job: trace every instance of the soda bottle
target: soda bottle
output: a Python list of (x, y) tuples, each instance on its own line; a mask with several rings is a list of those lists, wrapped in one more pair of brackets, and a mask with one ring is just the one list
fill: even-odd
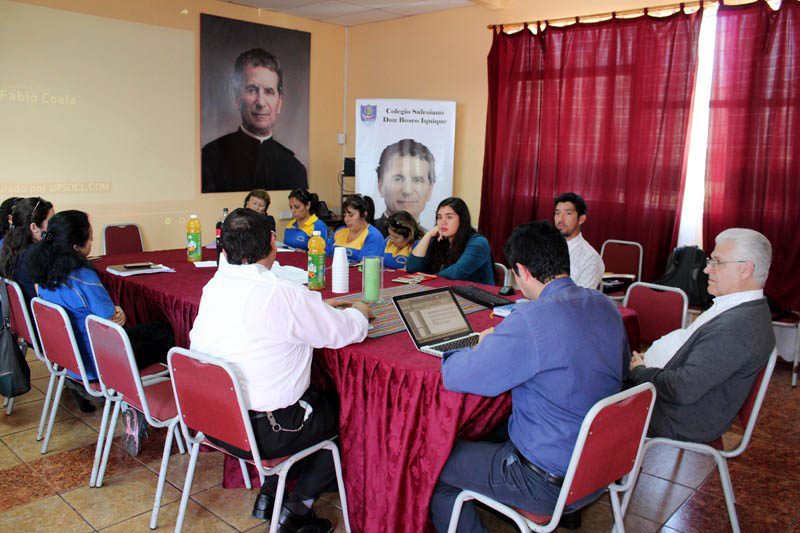
[(201, 230), (201, 224), (197, 214), (191, 214), (187, 224), (187, 259), (192, 262), (201, 261), (202, 257)]
[(323, 290), (325, 287), (325, 242), (321, 235), (321, 231), (313, 231), (312, 237), (309, 241), (308, 254), (308, 288), (312, 290)]
[(219, 258), (222, 252), (222, 227), (225, 220), (228, 214), (228, 208), (223, 208), (222, 216), (220, 220), (216, 224), (216, 240), (217, 260), (217, 264), (219, 264)]

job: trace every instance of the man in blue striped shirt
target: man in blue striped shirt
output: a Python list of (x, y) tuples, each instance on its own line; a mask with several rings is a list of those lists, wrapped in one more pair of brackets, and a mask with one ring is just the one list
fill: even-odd
[[(476, 347), (444, 354), (442, 370), (444, 386), (449, 390), (492, 397), (511, 390), (512, 413), (508, 423), (508, 437), (499, 443), (457, 441), (439, 479), (431, 504), (432, 519), (438, 531), (446, 531), (455, 498), (462, 489), (476, 490), (509, 505), (542, 515), (552, 514), (583, 418), (595, 402), (620, 391), (624, 370), (628, 368), (630, 353), (622, 319), (615, 305), (598, 291), (579, 287), (569, 277), (569, 255), (566, 241), (551, 223), (542, 221), (516, 227), (504, 248), (521, 291), (532, 301), (519, 305), (496, 329), (483, 332), (481, 341)], [(463, 507), (458, 531), (485, 531), (470, 503)], [(579, 508), (593, 500), (600, 492), (575, 503), (570, 510)]]

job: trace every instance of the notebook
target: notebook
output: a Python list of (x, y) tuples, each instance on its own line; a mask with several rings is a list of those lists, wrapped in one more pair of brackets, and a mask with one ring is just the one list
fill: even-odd
[(478, 343), (480, 336), (473, 331), (453, 293), (448, 287), (420, 292), (416, 292), (392, 297), (393, 302), (401, 318), (417, 349), (422, 352), (439, 357), (450, 350), (472, 347)]

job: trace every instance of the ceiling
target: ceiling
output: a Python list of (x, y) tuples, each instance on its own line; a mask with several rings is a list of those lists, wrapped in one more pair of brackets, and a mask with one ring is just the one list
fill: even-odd
[(449, 9), (475, 5), (469, 0), (223, 0), (228, 2), (246, 6), (280, 12), (300, 17), (346, 26), (376, 22)]

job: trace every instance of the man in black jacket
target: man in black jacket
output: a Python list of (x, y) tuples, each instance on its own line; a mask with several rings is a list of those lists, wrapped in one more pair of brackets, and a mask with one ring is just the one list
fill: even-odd
[(234, 69), (234, 86), (243, 124), (238, 130), (208, 143), (202, 150), (202, 193), (217, 192), (246, 191), (257, 188), (276, 190), (307, 189), (308, 185), (306, 168), (294, 156), (293, 152), (273, 139), (273, 129), (283, 106), (283, 80), (281, 67), (276, 57), (262, 49), (253, 49), (243, 53), (237, 58)]
[(717, 235), (715, 248), (707, 262), (705, 271), (709, 276), (709, 293), (715, 297), (713, 306), (701, 315), (688, 328), (675, 331), (658, 340), (643, 356), (635, 352), (631, 362), (630, 380), (635, 384), (652, 381), (659, 393), (647, 435), (696, 442), (710, 442), (721, 436), (733, 422), (775, 345), (770, 312), (763, 292), (772, 256), (771, 244), (763, 235), (750, 229), (732, 228)]

